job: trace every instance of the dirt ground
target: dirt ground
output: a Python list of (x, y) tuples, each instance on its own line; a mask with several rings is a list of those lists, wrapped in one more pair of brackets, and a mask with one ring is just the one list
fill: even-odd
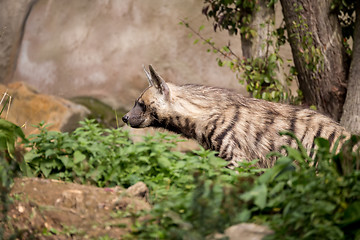
[(99, 188), (92, 186), (81, 185), (54, 180), (34, 178), (17, 178), (11, 192), (11, 196), (14, 200), (8, 213), (10, 221), (6, 229), (7, 237), (16, 230), (20, 235), (19, 239), (112, 239), (119, 239), (130, 231), (130, 227), (137, 217), (137, 213), (142, 210), (149, 210), (151, 205), (147, 202), (148, 190), (145, 184), (140, 182), (127, 189), (117, 188)]

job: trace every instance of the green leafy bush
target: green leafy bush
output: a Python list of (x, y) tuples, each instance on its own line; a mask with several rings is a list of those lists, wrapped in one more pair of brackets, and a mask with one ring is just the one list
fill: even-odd
[(146, 136), (142, 142), (132, 143), (127, 132), (120, 129), (102, 129), (93, 121), (86, 119), (74, 133), (47, 132), (45, 124), (39, 124), (40, 133), (31, 137), (28, 146), (31, 150), (25, 155), (26, 162), (35, 175), (103, 186), (113, 186), (118, 185), (126, 187), (143, 180), (150, 188), (150, 197), (153, 207), (145, 221), (135, 222), (132, 233), (127, 238), (132, 239), (200, 239), (222, 231), (231, 225), (242, 222), (253, 222), (267, 225), (275, 231), (268, 239), (352, 239), (360, 237), (360, 187), (359, 183), (360, 169), (359, 149), (352, 147), (359, 142), (359, 137), (353, 136), (339, 153), (330, 149), (328, 141), (321, 139), (316, 140), (317, 148), (315, 158), (311, 159), (299, 142), (298, 150), (285, 145), (286, 156), (274, 153), (279, 159), (272, 169), (258, 169), (254, 167), (255, 161), (248, 163), (242, 163), (238, 170), (225, 169), (226, 161), (216, 157), (215, 152), (202, 149), (185, 154), (172, 150), (178, 141), (176, 137), (160, 133), (153, 136)]
[(153, 196), (157, 198), (162, 196), (179, 192), (188, 191), (194, 187), (192, 173), (196, 170), (204, 172), (209, 178), (220, 175), (223, 179), (235, 174), (232, 170), (224, 168), (227, 162), (214, 156), (216, 153), (202, 149), (188, 154), (172, 151), (178, 141), (177, 136), (159, 133), (154, 136), (145, 136), (144, 141), (135, 143), (131, 141), (127, 132), (121, 129), (103, 129), (93, 120), (80, 121), (81, 126), (72, 133), (49, 132), (43, 122), (38, 126), (40, 133), (29, 137), (30, 143), (26, 146), (31, 149), (24, 157), (26, 162), (32, 170), (35, 176), (39, 176), (83, 183), (88, 183), (100, 186), (114, 186), (118, 185), (128, 187), (139, 181), (144, 181), (154, 192)]
[(198, 171), (193, 174), (193, 187), (191, 191), (184, 191), (174, 195), (170, 192), (167, 197), (155, 203), (150, 213), (151, 218), (145, 221), (139, 222), (135, 224), (132, 234), (127, 238), (132, 239), (203, 239), (207, 236), (217, 232), (221, 232), (227, 227), (239, 222), (243, 222), (249, 220), (251, 212), (247, 210), (248, 204), (239, 197), (246, 191), (250, 191), (253, 185), (255, 174), (259, 170), (243, 165), (247, 169), (243, 173), (227, 176), (219, 175), (209, 178), (203, 171)]
[[(300, 150), (296, 150), (289, 147), (285, 147), (289, 156), (282, 156), (275, 167), (269, 170), (258, 179), (258, 184), (266, 184), (268, 191), (268, 199), (262, 210), (261, 216), (269, 216), (269, 222), (271, 227), (276, 232), (270, 239), (277, 239), (286, 237), (286, 239), (354, 239), (355, 236), (360, 237), (360, 185), (358, 184), (360, 175), (360, 160), (359, 149), (352, 151), (354, 145), (360, 140), (359, 137), (353, 136), (344, 146), (339, 154), (330, 151), (329, 142), (323, 139), (317, 139), (316, 144), (318, 147), (315, 158), (313, 162), (306, 154), (303, 148), (300, 145)], [(296, 160), (297, 165), (293, 164)]]
[(264, 173), (259, 177), (249, 165), (241, 167), (238, 176), (233, 176), (232, 181), (219, 178), (209, 179), (205, 176), (198, 176), (194, 178), (195, 188), (190, 192), (184, 193), (181, 197), (171, 198), (167, 201), (160, 202), (155, 205), (151, 213), (152, 217), (149, 221), (137, 225), (130, 238), (135, 237), (142, 239), (152, 238), (157, 239), (201, 239), (216, 232), (221, 232), (230, 225), (241, 222), (253, 222), (270, 226), (275, 232), (266, 239), (358, 239), (360, 235), (360, 198), (359, 171), (360, 161), (359, 150), (351, 151), (354, 145), (359, 141), (359, 137), (353, 136), (340, 153), (330, 152), (328, 140), (319, 139), (315, 142), (318, 147), (314, 161), (309, 157), (301, 144), (297, 150), (284, 145), (288, 156), (282, 156), (278, 154), (279, 158), (275, 166), (270, 169), (263, 169)]
[(20, 174), (20, 167), (24, 172), (27, 170), (26, 167), (21, 160), (16, 158), (16, 151), (15, 147), (17, 139), (20, 138), (26, 141), (26, 139), (20, 127), (4, 119), (0, 119), (0, 193), (1, 203), (0, 208), (1, 212), (0, 219), (0, 239), (3, 239), (4, 229), (4, 225), (7, 223), (8, 217), (7, 213), (9, 209), (9, 206), (12, 202), (9, 196), (10, 191), (13, 183), (13, 178)]
[[(33, 171), (33, 175), (83, 183), (88, 183), (100, 186), (111, 186), (121, 184), (118, 178), (124, 174), (120, 171), (122, 167), (120, 161), (126, 162), (127, 153), (123, 150), (130, 148), (132, 144), (129, 139), (127, 133), (119, 130), (102, 129), (94, 120), (86, 120), (81, 122), (81, 126), (71, 133), (65, 133), (49, 131), (45, 128), (48, 126), (41, 122), (38, 127), (41, 133), (29, 136), (30, 143), (27, 145), (31, 150), (25, 154), (24, 158)], [(121, 175), (118, 177), (114, 177), (116, 173)], [(115, 169), (116, 165), (120, 169)]]

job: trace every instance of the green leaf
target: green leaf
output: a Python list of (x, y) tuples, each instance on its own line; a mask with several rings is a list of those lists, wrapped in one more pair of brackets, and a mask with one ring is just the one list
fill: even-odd
[(19, 165), (21, 171), (23, 175), (23, 176), (30, 177), (34, 177), (33, 173), (32, 173), (31, 169), (28, 164), (24, 161), (21, 161)]
[(31, 151), (27, 152), (24, 156), (24, 161), (28, 163), (32, 162), (35, 159), (41, 156), (42, 155), (41, 153), (37, 153), (37, 155), (34, 151)]
[(0, 119), (0, 129), (3, 130), (12, 132), (17, 126), (16, 124), (15, 126), (15, 124), (4, 119)]
[(47, 165), (49, 164), (45, 162), (41, 162), (40, 165), (40, 169), (46, 178), (48, 177), (52, 169), (50, 169), (52, 168)]
[(261, 98), (267, 100), (268, 98), (268, 93), (267, 92), (263, 92)]
[(277, 57), (275, 53), (271, 54), (269, 58), (269, 62), (276, 62), (277, 61)]
[(236, 222), (238, 221), (241, 222), (246, 222), (250, 219), (251, 215), (251, 211), (248, 209), (244, 209), (239, 213), (237, 214), (235, 218)]
[(317, 107), (315, 105), (311, 105), (309, 108), (313, 110), (317, 110)]
[(223, 159), (217, 157), (213, 157), (208, 160), (210, 165), (214, 166), (215, 167), (224, 167), (228, 165), (228, 162), (227, 162)]
[(87, 157), (79, 151), (78, 150), (74, 152), (74, 164), (76, 164), (81, 162)]
[(245, 65), (245, 69), (248, 71), (252, 70), (252, 67), (249, 65)]
[(170, 162), (167, 158), (163, 157), (159, 157), (158, 159), (158, 163), (161, 168), (168, 169), (171, 167), (171, 163)]
[(273, 100), (276, 96), (276, 93), (277, 92), (273, 91), (271, 93), (271, 97)]
[(355, 202), (348, 206), (349, 207), (345, 210), (343, 219), (342, 224), (343, 225), (345, 226), (351, 224), (357, 224), (359, 227), (360, 223), (360, 201), (357, 201)]
[(300, 151), (296, 149), (292, 148), (288, 146), (284, 146), (284, 147), (286, 150), (288, 154), (288, 158), (289, 156), (290, 158), (295, 160), (299, 162), (303, 162), (304, 160), (302, 155)]
[(65, 167), (68, 168), (73, 166), (73, 164), (70, 160), (68, 156), (60, 156), (58, 157)]
[(267, 186), (264, 184), (259, 184), (261, 185), (257, 185), (249, 191), (244, 193), (240, 196), (240, 198), (246, 201), (252, 200), (253, 199), (256, 206), (257, 206), (261, 209), (265, 208), (266, 204), (267, 194)]
[(266, 77), (265, 75), (264, 80), (266, 83), (270, 83), (270, 79), (267, 75)]
[(249, 30), (251, 37), (256, 37), (257, 36), (257, 32), (253, 29), (251, 29)]
[(230, 52), (230, 49), (226, 46), (225, 47), (224, 45), (223, 50), (228, 53)]
[(289, 157), (285, 156), (287, 157), (282, 157), (277, 160), (274, 167), (271, 168), (266, 170), (264, 174), (261, 175), (258, 179), (259, 183), (263, 183), (263, 184), (272, 182), (275, 178), (279, 176), (280, 173), (283, 173), (287, 171), (285, 170), (291, 169), (290, 166), (292, 166), (293, 161), (294, 160)]
[(278, 193), (283, 190), (284, 186), (285, 186), (285, 182), (280, 182), (278, 183), (270, 190), (269, 195), (274, 195)]
[(45, 152), (45, 157), (47, 158), (52, 155), (55, 155), (56, 153), (56, 151), (52, 149), (47, 149)]

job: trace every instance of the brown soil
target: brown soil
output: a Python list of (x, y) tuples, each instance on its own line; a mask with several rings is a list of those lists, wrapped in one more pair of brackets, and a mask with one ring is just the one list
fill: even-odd
[(148, 190), (145, 184), (140, 182), (127, 189), (117, 188), (99, 188), (92, 186), (81, 185), (54, 180), (34, 178), (20, 178), (16, 180), (11, 192), (11, 196), (14, 200), (8, 213), (9, 219), (9, 223), (6, 229), (6, 238), (11, 233), (17, 232), (20, 233), (19, 239), (97, 239), (102, 236), (105, 239), (120, 239), (125, 234), (129, 233), (131, 224), (135, 221), (138, 211), (150, 209), (150, 205), (147, 201)]

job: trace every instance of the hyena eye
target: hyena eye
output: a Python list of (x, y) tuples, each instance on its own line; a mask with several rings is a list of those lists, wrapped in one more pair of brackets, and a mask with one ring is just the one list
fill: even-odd
[(142, 110), (144, 113), (146, 110), (146, 106), (144, 102), (140, 102), (139, 100), (138, 104), (139, 106)]

